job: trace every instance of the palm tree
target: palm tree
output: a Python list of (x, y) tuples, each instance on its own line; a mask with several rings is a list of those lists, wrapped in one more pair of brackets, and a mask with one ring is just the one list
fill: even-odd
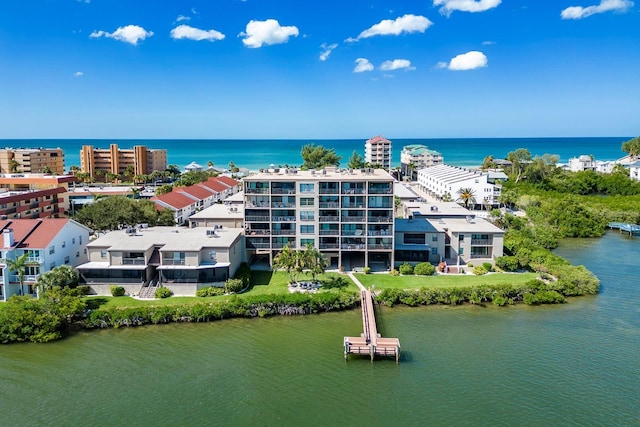
[(14, 159), (13, 159), (9, 161), (9, 167), (10, 173), (17, 173), (20, 165), (21, 164)]
[(31, 264), (28, 260), (29, 254), (30, 253), (26, 252), (24, 254), (15, 259), (10, 259), (8, 258), (4, 260), (7, 266), (11, 272), (15, 272), (19, 282), (20, 286), (20, 292), (23, 296), (25, 294), (24, 289), (24, 280), (27, 267)]
[(465, 208), (469, 208), (469, 204), (476, 204), (475, 193), (472, 188), (468, 187), (466, 188), (460, 188), (457, 192), (458, 196), (459, 196), (457, 200), (461, 201), (464, 205)]

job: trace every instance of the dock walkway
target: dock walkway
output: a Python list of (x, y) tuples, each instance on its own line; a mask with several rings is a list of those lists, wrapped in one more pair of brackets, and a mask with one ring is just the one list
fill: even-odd
[(610, 222), (612, 223), (608, 223), (608, 227), (612, 229), (619, 229), (621, 233), (622, 232), (626, 232), (630, 234), (631, 235), (636, 235), (640, 234), (640, 225), (632, 224), (628, 223)]
[(348, 359), (349, 354), (369, 355), (372, 361), (375, 356), (393, 356), (398, 363), (400, 352), (400, 344), (398, 338), (385, 338), (381, 337), (377, 330), (372, 294), (357, 280), (353, 274), (349, 273), (349, 277), (357, 284), (361, 291), (361, 302), (363, 325), (363, 332), (360, 337), (344, 337), (344, 351), (345, 359)]

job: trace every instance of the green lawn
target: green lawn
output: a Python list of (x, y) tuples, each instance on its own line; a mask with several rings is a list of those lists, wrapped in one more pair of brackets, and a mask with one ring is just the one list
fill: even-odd
[(425, 287), (451, 287), (474, 286), (486, 284), (493, 285), (502, 283), (521, 284), (537, 277), (537, 273), (492, 273), (480, 276), (470, 275), (451, 275), (417, 276), (413, 275), (407, 276), (392, 276), (388, 274), (355, 274), (356, 278), (366, 287), (375, 286), (375, 289), (394, 288), (400, 288), (405, 289)]
[[(172, 297), (164, 299), (148, 300), (140, 300), (125, 296), (121, 297), (97, 296), (87, 297), (88, 302), (93, 308), (102, 307), (133, 307), (149, 305), (175, 305), (190, 304), (215, 301), (229, 299), (227, 295), (212, 297)], [(287, 286), (290, 277), (283, 272), (260, 271), (252, 271), (252, 287), (246, 292), (237, 295), (241, 298), (248, 296), (272, 294), (285, 294), (289, 292)], [(341, 275), (350, 283), (346, 289), (350, 291), (358, 291), (357, 286), (345, 275)], [(324, 275), (319, 277), (319, 279), (338, 275), (338, 273), (329, 272)], [(311, 275), (300, 275), (299, 280), (311, 280)]]

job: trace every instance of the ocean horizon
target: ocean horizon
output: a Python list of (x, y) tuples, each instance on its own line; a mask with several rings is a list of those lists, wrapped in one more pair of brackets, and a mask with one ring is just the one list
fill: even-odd
[[(230, 161), (239, 167), (255, 170), (268, 167), (271, 163), (277, 166), (299, 166), (302, 162), (300, 151), (303, 145), (312, 143), (334, 149), (341, 158), (341, 165), (346, 165), (354, 150), (364, 156), (365, 139), (0, 139), (0, 146), (14, 148), (60, 148), (64, 150), (66, 170), (73, 165), (80, 166), (80, 150), (83, 145), (92, 145), (96, 148), (106, 148), (114, 142), (121, 148), (130, 148), (136, 145), (144, 145), (152, 149), (167, 149), (168, 163), (177, 165), (180, 169), (194, 161), (205, 167), (210, 160), (216, 167), (227, 168)], [(496, 158), (505, 158), (509, 152), (519, 148), (526, 148), (534, 155), (555, 154), (559, 156), (559, 163), (566, 163), (570, 158), (585, 154), (592, 155), (598, 160), (615, 160), (624, 156), (621, 147), (622, 143), (633, 137), (555, 137), (533, 138), (412, 138), (392, 139), (392, 166), (399, 166), (402, 147), (411, 144), (422, 144), (443, 154), (445, 163), (456, 166), (479, 166), (487, 155), (492, 155)]]

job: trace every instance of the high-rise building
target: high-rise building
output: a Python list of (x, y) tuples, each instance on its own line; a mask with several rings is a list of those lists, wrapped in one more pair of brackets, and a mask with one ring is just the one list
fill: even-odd
[(442, 154), (434, 150), (430, 150), (427, 146), (419, 144), (412, 144), (410, 145), (404, 146), (401, 152), (401, 171), (403, 176), (410, 176), (416, 174), (418, 170), (427, 167), (435, 166), (443, 164), (443, 158)]
[(391, 168), (392, 151), (391, 153), (391, 141), (379, 135), (366, 141), (365, 146), (365, 161), (370, 165), (378, 165), (383, 169), (389, 171)]
[(155, 170), (162, 171), (166, 169), (167, 165), (167, 151), (164, 149), (149, 149), (145, 146), (135, 146), (131, 149), (120, 149), (117, 144), (110, 144), (109, 149), (101, 149), (88, 145), (83, 145), (80, 153), (81, 161), (81, 168), (82, 172), (91, 174), (94, 178), (97, 170), (103, 170), (109, 173), (118, 174), (125, 174), (127, 167), (132, 166), (134, 175), (150, 174)]
[(0, 150), (0, 173), (50, 173), (56, 175), (64, 175), (64, 154), (62, 149), (58, 148), (53, 149), (37, 148), (6, 148)]
[(271, 265), (274, 257), (284, 246), (302, 250), (309, 244), (318, 249), (326, 258), (330, 267), (348, 270), (368, 266), (375, 270), (386, 270), (393, 267), (393, 234), (394, 215), (393, 176), (381, 169), (366, 168), (359, 170), (339, 169), (328, 167), (322, 170), (272, 169), (244, 178), (246, 246), (248, 258), (265, 257)]

